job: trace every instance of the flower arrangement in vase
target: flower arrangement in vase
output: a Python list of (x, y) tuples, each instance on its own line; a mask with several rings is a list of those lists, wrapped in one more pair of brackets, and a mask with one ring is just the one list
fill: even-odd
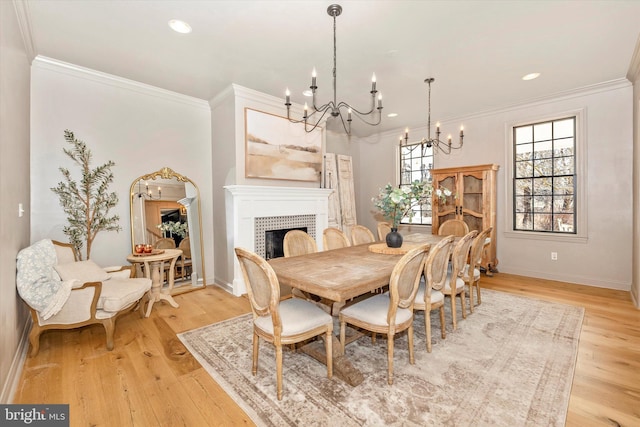
[(416, 180), (412, 184), (400, 188), (393, 187), (389, 182), (385, 187), (381, 188), (378, 195), (372, 199), (374, 205), (382, 214), (386, 220), (390, 222), (392, 231), (387, 235), (386, 239), (388, 247), (400, 247), (402, 244), (402, 237), (397, 231), (398, 225), (403, 218), (407, 218), (411, 221), (415, 212), (413, 208), (423, 204), (427, 203), (431, 196), (433, 189), (429, 182)]

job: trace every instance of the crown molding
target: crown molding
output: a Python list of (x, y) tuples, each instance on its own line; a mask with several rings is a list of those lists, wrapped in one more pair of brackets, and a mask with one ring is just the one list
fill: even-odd
[(176, 102), (198, 108), (210, 110), (208, 101), (163, 89), (150, 85), (98, 71), (87, 68), (40, 55), (37, 55), (33, 62), (32, 67), (57, 72), (103, 84), (128, 90), (150, 96)]
[(23, 41), (26, 53), (31, 64), (36, 56), (37, 49), (33, 35), (31, 21), (31, 16), (28, 3), (26, 0), (13, 0), (13, 3), (19, 27)]

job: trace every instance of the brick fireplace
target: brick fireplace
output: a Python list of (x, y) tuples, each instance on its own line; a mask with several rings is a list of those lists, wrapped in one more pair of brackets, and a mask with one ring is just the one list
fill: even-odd
[(238, 296), (246, 293), (246, 289), (240, 268), (234, 253), (234, 247), (243, 247), (265, 258), (265, 231), (305, 227), (310, 235), (315, 238), (319, 250), (322, 250), (322, 232), (328, 225), (328, 199), (333, 190), (317, 188), (283, 187), (232, 185), (225, 186), (226, 194), (227, 244), (229, 259), (233, 259), (233, 294)]

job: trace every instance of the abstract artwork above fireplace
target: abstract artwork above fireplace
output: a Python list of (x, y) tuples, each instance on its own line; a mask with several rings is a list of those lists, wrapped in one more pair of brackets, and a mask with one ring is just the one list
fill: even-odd
[(259, 178), (319, 182), (322, 168), (322, 128), (318, 127), (313, 132), (307, 133), (303, 123), (293, 123), (283, 117), (254, 110), (249, 108), (245, 108), (245, 177), (250, 178)]

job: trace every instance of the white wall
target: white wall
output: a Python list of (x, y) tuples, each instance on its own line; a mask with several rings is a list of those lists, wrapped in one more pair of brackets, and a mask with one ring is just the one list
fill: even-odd
[[(436, 168), (493, 163), (500, 165), (498, 176), (498, 271), (624, 290), (630, 290), (632, 266), (632, 150), (632, 87), (627, 80), (607, 83), (560, 95), (556, 97), (448, 122), (441, 123), (445, 132), (456, 130), (461, 122), (465, 125), (465, 146), (451, 155), (438, 155), (435, 160)], [(551, 240), (510, 238), (506, 236), (506, 199), (507, 177), (505, 172), (508, 124), (532, 120), (582, 108), (586, 109), (588, 235), (585, 243), (559, 239)], [(375, 229), (371, 199), (386, 182), (397, 183), (397, 142), (402, 129), (384, 135), (379, 141), (358, 143), (356, 187), (358, 198), (358, 222)], [(416, 138), (426, 134), (426, 128), (411, 131)], [(558, 261), (550, 261), (550, 251), (558, 252)]]
[[(0, 403), (5, 404), (10, 402), (22, 369), (23, 360), (28, 344), (26, 337), (30, 324), (28, 310), (16, 291), (16, 258), (18, 251), (29, 245), (29, 231), (30, 223), (28, 213), (29, 207), (29, 121), (30, 65), (27, 40), (23, 40), (16, 11), (12, 2), (0, 1), (0, 219), (0, 304)], [(22, 217), (18, 217), (18, 206), (20, 202), (26, 211)]]
[(32, 76), (31, 143), (31, 187), (32, 191), (31, 242), (46, 238), (69, 241), (62, 231), (66, 218), (56, 195), (50, 189), (63, 179), (58, 167), (67, 167), (77, 181), (79, 170), (63, 152), (68, 146), (62, 133), (66, 129), (72, 130), (77, 138), (84, 141), (93, 154), (92, 168), (111, 160), (117, 164), (112, 168), (115, 178), (110, 190), (119, 194), (119, 203), (111, 213), (120, 216), (121, 232), (100, 232), (93, 244), (91, 256), (99, 265), (116, 265), (127, 264), (126, 257), (131, 251), (130, 212), (130, 185), (139, 176), (156, 171), (166, 166), (189, 178), (198, 185), (202, 199), (203, 236), (207, 285), (213, 283), (214, 272), (213, 261), (213, 225), (210, 109), (207, 102), (95, 71), (45, 58), (37, 57), (33, 64)]

